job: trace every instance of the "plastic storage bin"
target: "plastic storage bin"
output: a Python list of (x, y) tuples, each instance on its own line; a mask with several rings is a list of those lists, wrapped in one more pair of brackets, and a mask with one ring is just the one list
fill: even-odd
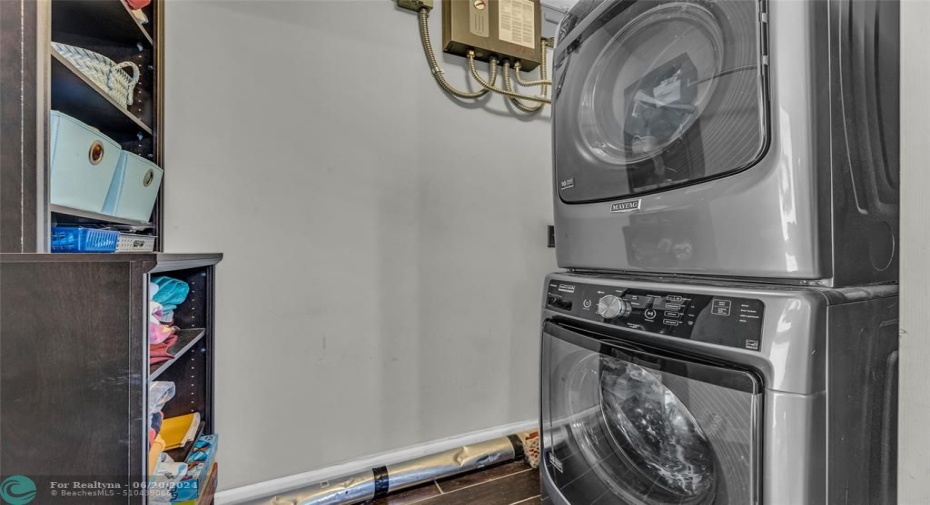
[(148, 222), (150, 218), (157, 197), (163, 174), (163, 170), (155, 164), (134, 154), (122, 151), (115, 173), (104, 204), (103, 213), (110, 215), (132, 220)]
[(50, 200), (52, 204), (93, 212), (101, 212), (120, 158), (121, 146), (97, 130), (71, 117), (53, 110), (50, 119)]
[(153, 252), (155, 247), (156, 236), (125, 233), (120, 233), (116, 248), (116, 252)]
[(115, 252), (120, 235), (119, 231), (77, 227), (53, 227), (51, 237), (51, 252), (97, 252), (106, 253)]

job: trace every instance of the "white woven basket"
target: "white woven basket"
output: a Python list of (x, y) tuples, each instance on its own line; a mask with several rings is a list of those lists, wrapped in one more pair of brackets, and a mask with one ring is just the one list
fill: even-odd
[[(140, 76), (140, 71), (137, 65), (131, 62), (116, 63), (112, 60), (98, 53), (74, 46), (52, 42), (53, 49), (70, 62), (80, 71), (119, 103), (127, 107), (133, 103), (133, 93)], [(129, 68), (133, 71), (131, 76), (122, 68)]]

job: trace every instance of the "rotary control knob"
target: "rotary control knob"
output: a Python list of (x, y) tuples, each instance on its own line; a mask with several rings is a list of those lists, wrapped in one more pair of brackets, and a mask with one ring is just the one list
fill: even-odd
[(630, 314), (632, 310), (631, 304), (627, 301), (613, 295), (605, 295), (598, 301), (597, 314), (601, 316), (605, 319), (613, 319), (617, 317), (624, 317)]

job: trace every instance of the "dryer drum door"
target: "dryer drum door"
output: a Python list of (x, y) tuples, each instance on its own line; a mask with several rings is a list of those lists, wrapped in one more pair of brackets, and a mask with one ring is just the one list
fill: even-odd
[(751, 0), (614, 1), (590, 16), (598, 18), (559, 43), (555, 63), (556, 89), (554, 122), (556, 169), (559, 181), (573, 181), (559, 194), (566, 203), (614, 199), (666, 189), (745, 169), (762, 157), (766, 141), (766, 101), (763, 67), (763, 31), (761, 27), (761, 2)]
[(553, 485), (570, 505), (601, 504), (693, 505), (751, 503), (757, 501), (758, 449), (757, 433), (761, 401), (761, 383), (752, 373), (640, 347), (602, 336), (586, 335), (583, 330), (547, 324), (543, 339), (543, 431), (545, 480)]

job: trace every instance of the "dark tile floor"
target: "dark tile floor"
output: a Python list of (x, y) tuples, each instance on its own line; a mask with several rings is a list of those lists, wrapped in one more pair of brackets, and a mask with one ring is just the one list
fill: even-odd
[(374, 505), (409, 505), (414, 503), (421, 505), (535, 505), (540, 503), (540, 486), (538, 470), (533, 470), (522, 459), (454, 477), (436, 481), (422, 486), (399, 492), (371, 502)]

